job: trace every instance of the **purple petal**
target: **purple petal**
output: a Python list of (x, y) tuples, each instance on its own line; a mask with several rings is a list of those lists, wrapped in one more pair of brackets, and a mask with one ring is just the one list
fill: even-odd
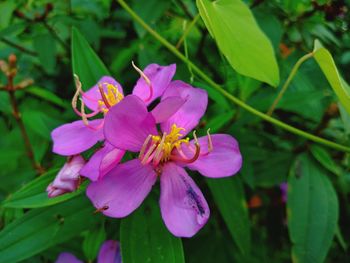
[(149, 105), (153, 101), (162, 95), (168, 86), (174, 75), (176, 70), (176, 64), (172, 64), (168, 66), (161, 66), (157, 64), (150, 64), (143, 71), (146, 76), (150, 79), (153, 91), (153, 95), (151, 99), (147, 100), (150, 95), (150, 90), (149, 86), (144, 79), (140, 77), (135, 86), (133, 90), (133, 94), (137, 96), (143, 100)]
[(107, 141), (117, 148), (130, 151), (137, 152), (140, 150), (146, 138), (151, 134), (157, 135), (156, 125), (154, 118), (151, 113), (148, 112), (145, 103), (139, 98), (133, 95), (129, 95), (120, 102), (111, 108), (105, 117), (104, 132)]
[(191, 237), (197, 233), (206, 223), (209, 217), (210, 213), (208, 205), (202, 193), (193, 180), (189, 177), (184, 169), (173, 163), (168, 163), (163, 168), (163, 172), (160, 178), (161, 186), (160, 204), (162, 217), (169, 231), (176, 236), (181, 237)]
[(110, 144), (106, 142), (105, 146), (100, 149), (93, 155), (85, 166), (81, 169), (80, 174), (85, 177), (89, 178), (92, 182), (100, 179), (118, 164), (124, 155), (125, 151), (116, 148)]
[[(52, 131), (51, 135), (53, 142), (53, 152), (61, 155), (68, 156), (75, 155), (80, 153), (88, 149), (94, 145), (99, 141), (104, 140), (103, 129), (101, 128), (96, 130), (88, 127), (81, 121), (76, 121), (71, 123), (60, 126)], [(103, 120), (97, 119), (89, 122), (90, 127), (96, 127), (100, 126)]]
[(128, 215), (138, 208), (150, 191), (157, 178), (156, 174), (151, 166), (145, 165), (144, 167), (138, 159), (134, 159), (125, 163), (118, 165), (101, 180), (91, 183), (87, 189), (87, 195), (93, 203), (96, 208), (99, 209), (107, 216), (119, 218), (124, 217)]
[(180, 98), (182, 97), (167, 97), (167, 98), (163, 100), (153, 109), (151, 113), (155, 117), (156, 123), (159, 123), (164, 122), (179, 110), (181, 107), (186, 101), (187, 100)]
[(79, 155), (70, 158), (61, 169), (57, 175), (52, 183), (48, 186), (46, 190), (49, 198), (55, 197), (66, 193), (74, 191), (77, 189), (79, 180), (79, 173), (81, 169), (85, 164), (85, 160)]
[(111, 84), (117, 87), (119, 92), (123, 94), (123, 90), (120, 84), (113, 78), (109, 76), (103, 76), (98, 82), (98, 83), (91, 88), (84, 94), (83, 99), (84, 103), (87, 107), (93, 111), (94, 111), (98, 110), (99, 106), (98, 100), (102, 100), (101, 94), (99, 88), (99, 84), (101, 84), (105, 92), (107, 93), (107, 88), (105, 84)]
[(162, 101), (163, 100), (169, 97), (178, 96), (186, 100), (186, 101), (180, 109), (166, 121), (161, 124), (162, 132), (170, 132), (172, 124), (175, 124), (179, 127), (185, 128), (184, 135), (188, 133), (197, 126), (201, 118), (204, 114), (207, 107), (208, 100), (208, 96), (206, 91), (202, 89), (198, 88), (194, 88), (188, 84), (181, 81), (172, 81), (162, 97)]
[[(206, 136), (200, 137), (198, 140), (201, 148), (200, 157), (193, 163), (186, 166), (192, 170), (196, 170), (200, 173), (205, 176), (214, 178), (225, 177), (233, 175), (239, 171), (242, 165), (242, 157), (240, 152), (238, 143), (232, 136), (224, 134), (215, 134), (211, 135), (213, 150), (208, 153), (208, 137)], [(185, 145), (182, 148), (187, 156), (193, 156), (193, 153), (189, 153), (188, 149)], [(194, 149), (194, 142), (193, 139), (190, 144)]]
[(61, 253), (55, 262), (56, 263), (83, 263), (83, 261), (82, 261), (77, 258), (72, 254), (70, 253), (65, 252)]
[(122, 262), (121, 259), (120, 247), (118, 242), (113, 240), (106, 240), (102, 245), (99, 252), (97, 260), (97, 263), (120, 263)]

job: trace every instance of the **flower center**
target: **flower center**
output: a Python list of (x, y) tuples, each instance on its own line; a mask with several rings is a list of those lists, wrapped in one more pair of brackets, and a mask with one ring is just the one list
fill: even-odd
[[(112, 107), (113, 106), (119, 102), (124, 98), (123, 94), (120, 92), (119, 91), (117, 87), (112, 84), (108, 83), (104, 83), (100, 84), (99, 85), (99, 89), (101, 94), (102, 100), (100, 100), (98, 101), (99, 105), (101, 111), (106, 114), (108, 112), (108, 108)], [(106, 86), (107, 90), (107, 93), (103, 90), (102, 84), (107, 85)]]
[[(172, 160), (182, 162), (191, 163), (198, 159), (200, 152), (200, 148), (195, 132), (193, 133), (195, 140), (195, 150), (189, 143), (189, 138), (182, 139), (183, 134), (180, 132), (186, 130), (182, 127), (178, 127), (174, 123), (171, 127), (171, 131), (168, 135), (165, 131), (162, 136), (157, 135), (149, 135), (146, 139), (140, 151), (139, 158), (142, 164), (147, 164), (152, 163), (154, 167), (158, 166), (158, 165)], [(192, 158), (185, 156), (181, 148), (184, 143), (194, 154)], [(174, 150), (177, 150), (178, 155), (174, 155)]]

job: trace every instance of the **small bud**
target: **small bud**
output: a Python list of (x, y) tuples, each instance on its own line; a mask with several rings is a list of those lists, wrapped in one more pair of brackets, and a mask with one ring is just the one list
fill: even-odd
[(9, 65), (11, 68), (15, 68), (16, 66), (17, 58), (15, 54), (10, 54), (8, 58), (9, 64)]
[(77, 155), (70, 158), (65, 164), (59, 172), (56, 177), (54, 181), (48, 186), (46, 190), (49, 198), (55, 197), (66, 193), (75, 191), (79, 186), (79, 173), (81, 169), (85, 164), (85, 161), (81, 155)]

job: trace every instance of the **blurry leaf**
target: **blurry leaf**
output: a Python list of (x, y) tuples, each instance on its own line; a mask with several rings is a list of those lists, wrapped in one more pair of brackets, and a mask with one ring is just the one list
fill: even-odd
[(51, 118), (43, 112), (37, 111), (27, 111), (23, 112), (23, 120), (26, 127), (27, 127), (37, 134), (49, 140), (51, 139), (50, 134), (53, 129), (58, 126), (58, 122), (54, 119)]
[(77, 191), (70, 193), (65, 194), (54, 198), (48, 198), (46, 190), (47, 186), (53, 181), (55, 177), (58, 172), (58, 169), (54, 169), (44, 174), (25, 185), (18, 191), (10, 195), (2, 204), (3, 207), (20, 208), (34, 208), (50, 206), (57, 204), (70, 199), (80, 194), (85, 191), (86, 185), (87, 184), (83, 184)]
[(314, 144), (311, 147), (311, 152), (312, 154), (321, 165), (336, 175), (340, 176), (341, 175), (341, 171), (340, 169), (333, 160), (329, 153), (322, 147), (318, 145)]
[(106, 67), (97, 55), (89, 45), (85, 38), (81, 35), (77, 29), (73, 27), (72, 32), (72, 65), (73, 73), (78, 75), (83, 86), (83, 88), (88, 89), (94, 85), (99, 81), (101, 77), (105, 75), (110, 75)]
[(343, 106), (339, 103), (338, 104), (338, 105), (340, 113), (341, 118), (344, 125), (345, 134), (349, 135), (350, 133), (350, 114), (348, 114)]
[(273, 48), (270, 41), (260, 29), (257, 24), (251, 12), (244, 2), (237, 0), (220, 0), (213, 2), (206, 0), (197, 0), (197, 4), (200, 14), (213, 38), (216, 40), (217, 44), (222, 52), (226, 57), (233, 68), (239, 73), (267, 83), (275, 87), (279, 84), (279, 69), (275, 57)]
[(2, 37), (6, 37), (14, 35), (17, 35), (24, 31), (27, 26), (27, 22), (20, 22), (18, 23), (9, 25), (9, 26), (2, 30), (0, 30), (0, 38)]
[(102, 244), (106, 239), (106, 232), (102, 223), (101, 226), (98, 226), (88, 231), (83, 243), (83, 249), (85, 256), (88, 260), (92, 262), (96, 257)]
[(313, 54), (314, 52), (314, 57), (317, 62), (325, 75), (334, 91), (338, 97), (339, 100), (342, 104), (348, 113), (350, 115), (350, 89), (343, 79), (341, 77), (338, 72), (337, 68), (331, 55), (329, 51), (323, 47), (321, 43), (316, 39)]
[(348, 247), (347, 243), (345, 241), (340, 228), (338, 224), (337, 226), (335, 235), (339, 243), (344, 251), (347, 251)]
[(159, 263), (157, 262), (171, 263), (184, 262), (184, 257), (181, 239), (174, 236), (167, 230), (163, 222), (160, 214), (159, 205), (153, 198), (153, 196), (149, 196), (144, 202), (142, 206), (135, 211), (135, 212), (121, 221), (121, 232), (120, 236), (122, 256), (123, 263), (140, 262), (150, 262)]
[(8, 0), (1, 3), (0, 4), (1, 15), (0, 18), (0, 29), (3, 29), (7, 27), (10, 21), (13, 12), (16, 7), (16, 5), (14, 1), (10, 1)]
[(139, 48), (139, 43), (140, 42), (136, 41), (134, 43), (133, 41), (129, 47), (118, 52), (114, 58), (110, 67), (111, 72), (116, 76), (121, 76), (122, 70), (126, 67), (130, 67), (130, 62), (131, 64), (132, 59), (137, 52)]
[(99, 220), (99, 216), (93, 214), (93, 208), (88, 200), (83, 195), (63, 203), (46, 208), (35, 209), (28, 212), (25, 215), (4, 228), (0, 233), (0, 262), (9, 262), (14, 263), (25, 259), (45, 250), (50, 247), (70, 239), (75, 236), (80, 234), (80, 232), (93, 226)]
[(226, 99), (221, 93), (214, 89), (210, 86), (204, 83), (194, 81), (193, 86), (201, 88), (206, 90), (208, 93), (209, 98), (213, 100), (218, 103), (221, 107), (226, 109), (229, 110), (233, 107), (228, 103)]
[[(132, 7), (133, 9), (147, 24), (152, 25), (156, 25), (156, 22), (161, 18), (164, 13), (169, 7), (171, 3), (171, 1), (148, 0), (146, 5), (143, 1), (139, 1), (135, 0), (133, 1), (132, 2)], [(141, 38), (145, 36), (146, 32), (146, 30), (140, 25), (135, 21), (134, 24), (135, 29), (137, 33)]]
[(239, 75), (237, 75), (238, 79), (238, 83), (240, 95), (240, 98), (244, 101), (246, 101), (256, 90), (260, 88), (261, 84), (262, 83), (250, 78)]
[(55, 72), (56, 62), (56, 43), (51, 34), (48, 33), (35, 36), (33, 40), (33, 46), (35, 50), (38, 54), (41, 65), (41, 66), (47, 73), (52, 74)]
[(244, 193), (243, 185), (240, 179), (236, 177), (228, 177), (230, 178), (211, 179), (207, 179), (206, 181), (209, 187), (214, 198), (215, 202), (218, 207), (221, 214), (229, 230), (231, 235), (237, 246), (240, 250), (242, 254), (248, 255), (250, 250), (250, 223), (248, 213), (247, 206)]
[(314, 263), (320, 263), (324, 261), (332, 242), (336, 229), (338, 218), (338, 202), (336, 193), (332, 185), (324, 171), (310, 158), (306, 155), (303, 155), (298, 158), (293, 170), (292, 170), (288, 180), (288, 199), (287, 204), (288, 226), (291, 241), (293, 245), (292, 250), (292, 254), (293, 262)]
[(62, 99), (49, 90), (41, 87), (36, 86), (32, 86), (25, 89), (23, 90), (40, 98), (50, 102), (56, 105), (64, 108), (68, 108), (70, 105)]
[(210, 132), (215, 133), (221, 128), (231, 121), (234, 115), (235, 111), (231, 110), (232, 111), (225, 112), (214, 117), (210, 118), (206, 126), (210, 128)]

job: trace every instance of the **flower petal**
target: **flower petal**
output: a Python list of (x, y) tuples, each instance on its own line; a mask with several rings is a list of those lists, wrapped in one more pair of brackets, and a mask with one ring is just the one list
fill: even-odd
[(101, 180), (91, 183), (87, 189), (87, 195), (97, 209), (101, 209), (101, 212), (107, 216), (119, 218), (124, 217), (128, 215), (138, 208), (150, 191), (157, 178), (156, 174), (151, 166), (146, 165), (142, 165), (138, 159), (135, 159), (119, 165), (112, 170)]
[(197, 126), (201, 118), (204, 114), (207, 107), (208, 100), (208, 96), (206, 91), (202, 89), (193, 87), (181, 81), (172, 81), (162, 97), (162, 101), (169, 97), (178, 96), (186, 100), (182, 107), (173, 115), (167, 120), (161, 124), (162, 132), (170, 132), (172, 124), (175, 124), (179, 127), (185, 128), (184, 135), (188, 133)]
[[(196, 170), (200, 173), (205, 176), (214, 178), (225, 177), (233, 175), (237, 173), (240, 169), (242, 165), (242, 156), (240, 152), (238, 143), (232, 136), (224, 134), (215, 134), (211, 136), (211, 138), (213, 147), (212, 151), (208, 153), (208, 137), (206, 136), (201, 137), (198, 139), (201, 149), (200, 153), (201, 153), (200, 157), (193, 163), (186, 166), (192, 170)], [(188, 147), (184, 146), (183, 145), (183, 149), (186, 155), (188, 155), (189, 151), (184, 149)], [(194, 145), (193, 139), (190, 143), (190, 145)]]
[(92, 182), (100, 179), (118, 164), (124, 155), (125, 151), (116, 148), (110, 144), (106, 142), (105, 146), (100, 149), (93, 155), (85, 166), (81, 169), (80, 174), (85, 177), (89, 178)]
[[(80, 153), (90, 148), (99, 141), (103, 140), (104, 137), (102, 128), (96, 130), (88, 127), (81, 121), (77, 121), (60, 126), (52, 131), (51, 135), (53, 142), (53, 152), (61, 155), (68, 156), (75, 155)], [(104, 120), (100, 119), (89, 121), (89, 125), (92, 127), (99, 127)]]
[(107, 240), (102, 244), (100, 249), (99, 252), (97, 260), (98, 263), (121, 263), (121, 256), (119, 242), (112, 240)]
[(187, 100), (180, 98), (182, 97), (178, 97), (172, 96), (174, 97), (168, 97), (160, 102), (151, 112), (155, 119), (157, 124), (158, 123), (164, 122), (168, 119), (178, 111), (186, 101)]
[(148, 112), (145, 104), (141, 99), (134, 95), (129, 95), (120, 102), (111, 108), (105, 117), (104, 132), (107, 141), (117, 148), (130, 151), (137, 152), (139, 151), (148, 135), (152, 134), (156, 135), (157, 133), (155, 121), (151, 113)]
[(83, 261), (82, 261), (77, 258), (72, 254), (70, 253), (65, 252), (61, 253), (55, 262), (56, 263), (83, 263)]
[(206, 223), (210, 215), (210, 211), (207, 203), (202, 193), (193, 180), (189, 177), (184, 169), (173, 163), (168, 163), (163, 168), (163, 172), (160, 178), (161, 188), (160, 204), (162, 217), (169, 231), (176, 236), (181, 237), (191, 237), (199, 231)]
[(148, 105), (153, 101), (162, 95), (168, 86), (174, 75), (176, 70), (176, 64), (172, 64), (168, 66), (161, 66), (157, 64), (149, 64), (143, 71), (146, 76), (150, 79), (153, 91), (153, 94), (150, 100), (146, 100), (150, 97), (150, 87), (142, 77), (140, 77), (135, 86), (133, 90), (133, 94), (137, 96), (143, 100)]
[(104, 76), (98, 81), (99, 82), (83, 94), (85, 95), (83, 96), (82, 96), (84, 103), (87, 107), (93, 111), (99, 110), (98, 109), (99, 105), (98, 101), (102, 99), (101, 94), (99, 88), (99, 84), (101, 84), (105, 92), (107, 93), (107, 89), (106, 84), (112, 84), (112, 85), (117, 87), (118, 91), (123, 94), (123, 90), (120, 84), (113, 78), (109, 76)]

